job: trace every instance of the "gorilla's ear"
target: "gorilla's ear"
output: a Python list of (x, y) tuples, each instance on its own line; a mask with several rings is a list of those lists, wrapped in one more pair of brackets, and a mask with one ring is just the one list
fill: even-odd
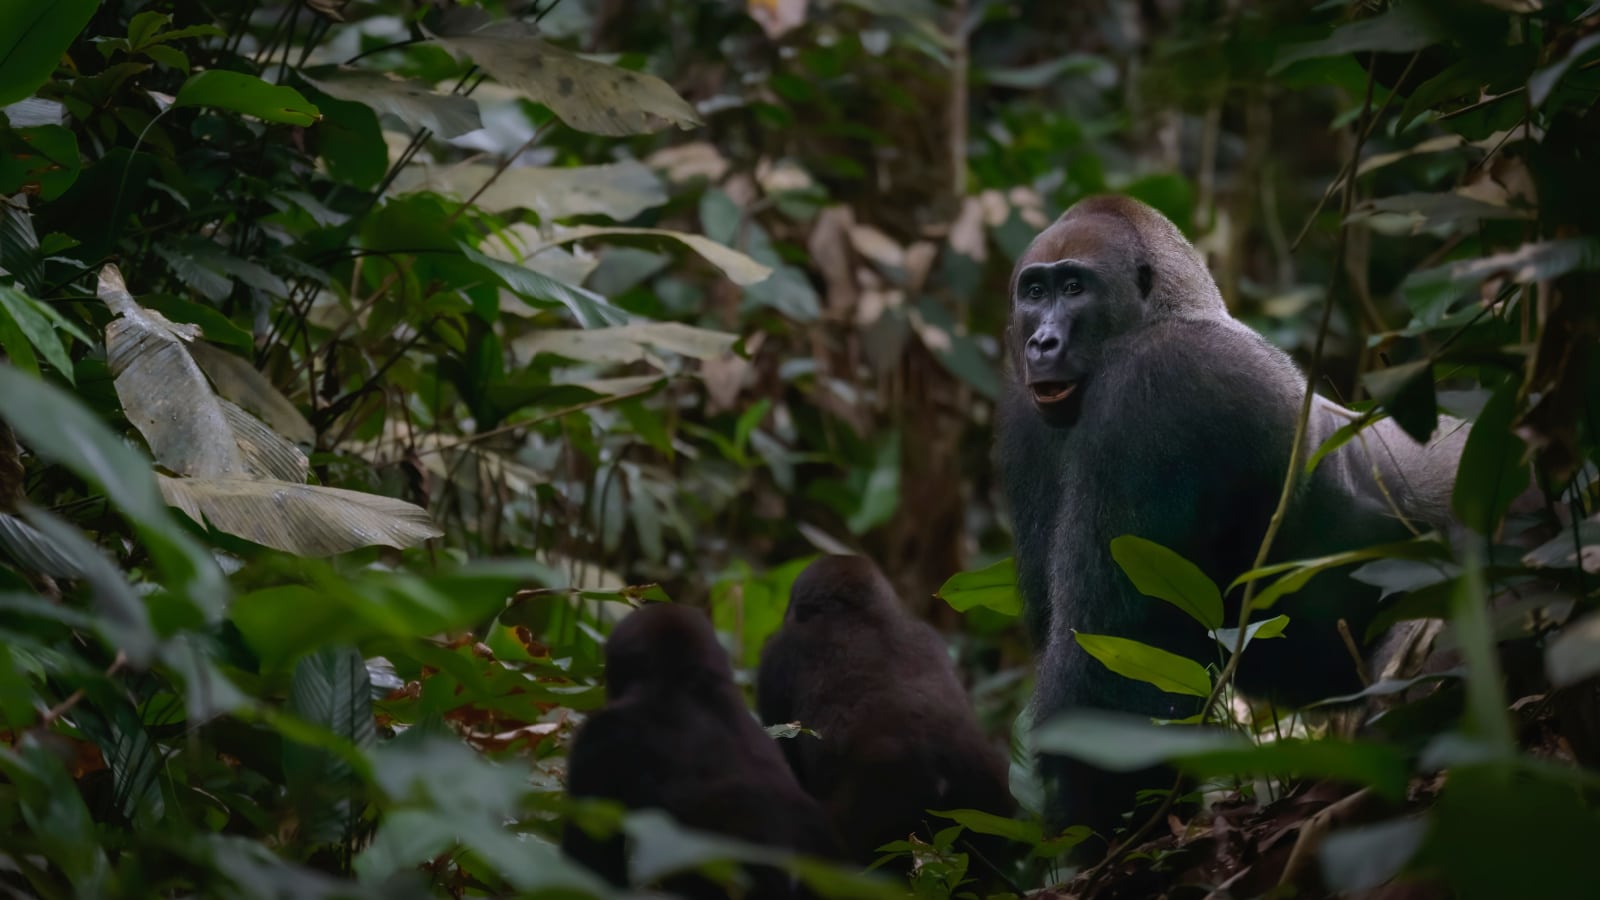
[(1148, 298), (1153, 285), (1153, 270), (1151, 266), (1147, 264), (1141, 264), (1137, 267), (1136, 274), (1138, 287), (1140, 292), (1141, 298)]

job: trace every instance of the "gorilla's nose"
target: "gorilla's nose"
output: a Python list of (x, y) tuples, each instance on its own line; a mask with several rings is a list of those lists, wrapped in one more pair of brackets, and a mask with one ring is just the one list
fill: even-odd
[(1035, 366), (1047, 366), (1053, 364), (1059, 355), (1063, 344), (1059, 332), (1054, 329), (1040, 329), (1026, 342), (1026, 350), (1028, 362)]

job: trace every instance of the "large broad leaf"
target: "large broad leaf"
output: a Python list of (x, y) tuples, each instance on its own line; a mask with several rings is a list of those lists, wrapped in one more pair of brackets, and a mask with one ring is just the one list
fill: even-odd
[(378, 113), (392, 115), (413, 128), (425, 127), (441, 138), (451, 138), (482, 128), (477, 102), (465, 96), (439, 93), (423, 82), (406, 79), (387, 73), (343, 67), (319, 67), (302, 72), (301, 76), (317, 89), (334, 98), (365, 104)]
[(1476, 420), (1464, 446), (1452, 497), (1452, 508), (1463, 524), (1482, 534), (1492, 533), (1512, 502), (1530, 486), (1530, 472), (1526, 461), (1527, 445), (1513, 430), (1519, 384), (1513, 379), (1507, 379), (1491, 396)]
[(1157, 543), (1131, 535), (1122, 535), (1112, 540), (1110, 546), (1112, 556), (1140, 592), (1148, 596), (1164, 600), (1176, 606), (1208, 629), (1218, 629), (1223, 623), (1222, 598), (1217, 586), (1196, 566), (1175, 552)]
[(1357, 828), (1341, 830), (1325, 836), (1319, 854), (1324, 880), (1328, 887), (1339, 894), (1357, 894), (1378, 888), (1399, 874), (1415, 854), (1427, 831), (1426, 817), (1412, 816)]
[[(1438, 419), (1436, 394), (1431, 361), (1425, 359), (1366, 373), (1362, 376), (1363, 384), (1407, 434), (1419, 442), (1426, 443), (1437, 426)], [(1358, 428), (1352, 428), (1353, 423), (1342, 427), (1335, 437), (1348, 432), (1348, 436), (1353, 436)], [(1324, 452), (1319, 448), (1317, 458)]]
[(201, 341), (192, 341), (187, 346), (188, 351), (213, 384), (220, 395), (236, 404), (291, 441), (309, 445), (315, 442), (315, 431), (293, 403), (275, 388), (267, 378), (246, 360)]
[(257, 77), (237, 72), (215, 69), (196, 73), (181, 86), (174, 102), (174, 107), (197, 106), (223, 109), (254, 116), (268, 122), (305, 126), (313, 124), (319, 116), (319, 109), (292, 88), (268, 83)]
[(1113, 636), (1077, 633), (1073, 637), (1082, 648), (1112, 671), (1129, 678), (1148, 683), (1165, 692), (1203, 697), (1209, 696), (1212, 687), (1210, 678), (1204, 667), (1192, 660), (1137, 641)]
[(49, 78), (74, 39), (100, 6), (99, 0), (30, 0), (0, 4), (0, 107), (26, 99)]
[(674, 322), (642, 322), (612, 327), (577, 330), (551, 329), (533, 332), (514, 341), (512, 345), (517, 352), (530, 358), (541, 353), (547, 353), (578, 361), (616, 364), (649, 361), (652, 351), (665, 352), (702, 360), (716, 358), (729, 351), (739, 339), (737, 335), (700, 328)]
[(423, 509), (412, 504), (379, 495), (336, 488), (248, 478), (173, 478), (159, 476), (159, 487), (169, 503), (183, 511), (197, 522), (208, 522), (220, 530), (269, 547), (304, 556), (322, 557), (376, 544), (406, 549), (443, 534)]
[(654, 132), (671, 124), (687, 128), (702, 124), (697, 112), (661, 79), (646, 73), (631, 71), (580, 57), (540, 40), (536, 31), (518, 23), (497, 23), (468, 34), (440, 35), (436, 39), (451, 51), (471, 60), (500, 82), (548, 108), (570, 127), (595, 134), (618, 136)]
[(476, 198), (473, 202), (479, 208), (495, 212), (525, 209), (534, 212), (543, 223), (584, 215), (603, 215), (622, 222), (667, 202), (668, 197), (658, 176), (639, 161), (629, 160), (602, 165), (570, 167), (517, 166), (500, 171), (498, 166), (482, 163), (466, 163), (445, 167), (408, 166), (396, 180), (392, 191), (399, 192), (426, 189), (461, 199)]
[(58, 326), (80, 336), (76, 326), (64, 327), (67, 323), (50, 307), (9, 286), (0, 286), (0, 317), (7, 317), (35, 350), (60, 374), (70, 382), (74, 376), (74, 367), (60, 336), (56, 332)]
[(958, 611), (965, 612), (978, 607), (984, 607), (1009, 616), (1019, 615), (1021, 611), (1021, 599), (1017, 590), (1014, 558), (1009, 557), (981, 569), (958, 573), (946, 581), (936, 593)]
[(563, 232), (560, 238), (543, 246), (551, 246), (598, 236), (615, 235), (632, 235), (662, 237), (681, 242), (715, 266), (737, 285), (747, 286), (759, 283), (771, 276), (773, 269), (742, 253), (701, 235), (664, 229), (650, 228), (579, 226)]

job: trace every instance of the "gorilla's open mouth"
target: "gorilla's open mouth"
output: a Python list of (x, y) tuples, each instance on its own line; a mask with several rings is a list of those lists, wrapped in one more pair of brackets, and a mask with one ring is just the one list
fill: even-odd
[(1078, 386), (1076, 382), (1042, 381), (1030, 384), (1029, 388), (1036, 403), (1042, 406), (1053, 405), (1067, 400), (1074, 392)]

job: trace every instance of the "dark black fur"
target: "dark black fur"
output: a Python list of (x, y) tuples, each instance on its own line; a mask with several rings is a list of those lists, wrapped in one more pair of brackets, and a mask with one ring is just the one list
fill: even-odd
[[(1119, 198), (1098, 198), (1080, 203), (1040, 236), (1017, 264), (1008, 329), (1011, 371), (1000, 406), (998, 460), (1014, 519), (1019, 586), (1039, 660), (1033, 716), (1040, 723), (1065, 710), (1086, 706), (1172, 719), (1194, 714), (1199, 702), (1113, 674), (1075, 643), (1073, 631), (1133, 638), (1202, 661), (1217, 659), (1216, 647), (1199, 625), (1165, 602), (1140, 595), (1108, 552), (1111, 539), (1129, 533), (1171, 547), (1223, 586), (1250, 567), (1280, 493), (1305, 382), (1286, 355), (1229, 316), (1208, 274), (1177, 229), (1147, 206)], [(1399, 512), (1423, 530), (1443, 521), (1462, 436), (1448, 423), (1445, 437), (1422, 448), (1385, 420), (1324, 460), (1309, 480), (1302, 479), (1271, 559), (1308, 557), (1407, 537)], [(1371, 619), (1378, 594), (1339, 573), (1329, 573), (1281, 605), (1291, 619), (1287, 639), (1256, 642), (1248, 651), (1238, 677), (1241, 688), (1291, 705), (1359, 688), (1355, 667), (1335, 628), (1340, 616), (1359, 637)], [(1043, 759), (1040, 765), (1053, 790), (1053, 819), (1105, 831), (1131, 806), (1135, 787), (1163, 787), (1149, 773), (1115, 777), (1067, 760)], [(1350, 413), (1318, 397), (1305, 446), (1309, 452), (1347, 421)], [(1062, 384), (1076, 384), (1063, 400), (1042, 403), (1060, 395)], [(1376, 464), (1388, 497), (1370, 474)]]
[(873, 861), (877, 847), (918, 832), (924, 838), (952, 823), (926, 814), (927, 809), (972, 808), (1008, 817), (1013, 810), (1006, 757), (984, 737), (940, 635), (904, 611), (887, 580), (870, 561), (860, 557), (827, 556), (811, 564), (795, 581), (782, 628), (765, 647), (758, 677), (758, 710), (767, 724), (798, 722), (821, 736), (800, 736), (781, 745), (801, 783), (820, 801), (849, 853), (858, 860)]
[[(733, 681), (728, 659), (704, 614), (690, 608), (665, 604), (642, 607), (617, 625), (606, 645), (607, 706), (591, 715), (574, 740), (568, 758), (568, 790), (572, 796), (612, 799), (631, 809), (662, 809), (687, 827), (819, 857), (839, 857), (838, 845), (817, 803), (797, 783), (776, 743), (755, 721)], [(563, 850), (619, 887), (628, 884), (623, 836), (598, 841), (569, 823), (563, 837)], [(749, 873), (754, 897), (807, 897), (785, 872), (756, 866)], [(725, 890), (700, 877), (672, 878), (666, 888), (687, 897), (726, 897)]]

